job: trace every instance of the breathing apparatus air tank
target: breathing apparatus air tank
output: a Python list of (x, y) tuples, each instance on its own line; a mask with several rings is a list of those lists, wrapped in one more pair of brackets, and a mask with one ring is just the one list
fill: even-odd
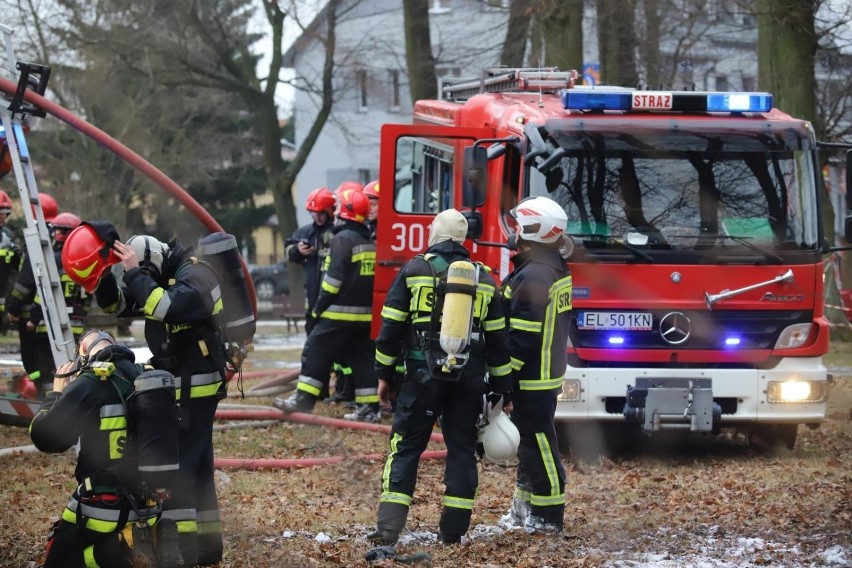
[(169, 487), (179, 469), (179, 409), (176, 402), (176, 392), (175, 377), (169, 372), (162, 370), (151, 370), (140, 373), (134, 380), (134, 391), (127, 399), (128, 412), (130, 421), (132, 453), (135, 458), (135, 472), (130, 472), (137, 480), (139, 485), (149, 492), (159, 492)]
[(209, 263), (218, 274), (223, 301), (222, 329), (227, 342), (243, 343), (252, 339), (256, 330), (256, 322), (241, 261), (236, 239), (233, 235), (221, 232), (214, 232), (200, 240), (199, 252), (203, 260)]
[(478, 276), (477, 267), (471, 262), (464, 260), (452, 262), (448, 268), (444, 293), (444, 300), (439, 338), (440, 347), (447, 355), (443, 365), (442, 371), (446, 373), (459, 366), (463, 366), (467, 360), (466, 352), (469, 348)]

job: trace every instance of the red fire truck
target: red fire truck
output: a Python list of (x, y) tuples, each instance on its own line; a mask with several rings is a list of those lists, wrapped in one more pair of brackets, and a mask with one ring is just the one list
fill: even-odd
[(769, 93), (655, 91), (575, 86), (576, 73), (544, 69), (499, 69), (485, 71), (480, 79), (443, 84), (440, 99), (416, 102), (413, 124), (385, 124), (381, 133), (380, 197), (375, 299), (377, 311), (396, 271), (406, 261), (426, 248), (429, 224), (436, 213), (454, 206), (469, 218), (472, 255), (502, 278), (508, 273), (511, 250), (504, 245), (513, 229), (509, 211), (525, 196), (546, 195), (566, 207), (572, 239), (573, 315), (567, 352), (570, 360), (556, 414), (561, 424), (625, 424), (649, 433), (673, 430), (709, 433), (731, 428), (765, 442), (794, 445), (799, 424), (817, 425), (824, 419), (830, 379), (821, 357), (829, 348), (829, 324), (824, 315), (824, 255), (831, 249), (824, 238), (819, 192), (818, 147), (811, 124), (774, 109)]

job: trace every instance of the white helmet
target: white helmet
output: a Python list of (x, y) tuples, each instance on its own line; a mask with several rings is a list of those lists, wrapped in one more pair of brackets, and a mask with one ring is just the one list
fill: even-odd
[(542, 243), (555, 243), (567, 229), (567, 214), (561, 206), (551, 199), (541, 196), (523, 199), (511, 212), (512, 217), (517, 220), (519, 227), (519, 236), (525, 240)]
[(141, 268), (146, 265), (155, 267), (157, 273), (155, 278), (159, 278), (162, 273), (162, 269), (165, 256), (169, 253), (169, 248), (167, 244), (161, 242), (152, 236), (144, 235), (134, 235), (125, 243), (129, 246), (133, 248), (139, 261)]
[(479, 430), (478, 443), (482, 445), (484, 457), (488, 462), (503, 464), (516, 457), (520, 441), (520, 435), (517, 428), (508, 416), (502, 410), (502, 404), (498, 403), (489, 414), (487, 424)]

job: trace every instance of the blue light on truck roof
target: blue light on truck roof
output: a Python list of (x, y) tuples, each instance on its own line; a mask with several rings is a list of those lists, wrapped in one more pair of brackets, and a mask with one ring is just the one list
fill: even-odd
[(771, 94), (763, 92), (747, 92), (743, 93), (721, 92), (627, 90), (622, 88), (602, 88), (590, 89), (576, 88), (563, 91), (562, 96), (563, 107), (570, 110), (649, 111), (670, 110), (684, 112), (767, 112), (772, 109), (773, 99)]
[(765, 93), (707, 93), (707, 110), (711, 112), (767, 112), (771, 110), (772, 106), (772, 95)]
[(622, 91), (616, 92), (603, 90), (585, 91), (564, 90), (562, 95), (563, 103), (563, 107), (567, 109), (608, 110), (630, 110), (631, 106), (631, 93)]

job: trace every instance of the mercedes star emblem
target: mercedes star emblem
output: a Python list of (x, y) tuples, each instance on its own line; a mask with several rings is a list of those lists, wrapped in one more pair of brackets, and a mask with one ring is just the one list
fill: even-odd
[(680, 312), (670, 312), (663, 317), (660, 321), (659, 328), (661, 336), (664, 341), (672, 345), (678, 345), (683, 343), (689, 338), (691, 331), (691, 326), (689, 318), (684, 314)]

